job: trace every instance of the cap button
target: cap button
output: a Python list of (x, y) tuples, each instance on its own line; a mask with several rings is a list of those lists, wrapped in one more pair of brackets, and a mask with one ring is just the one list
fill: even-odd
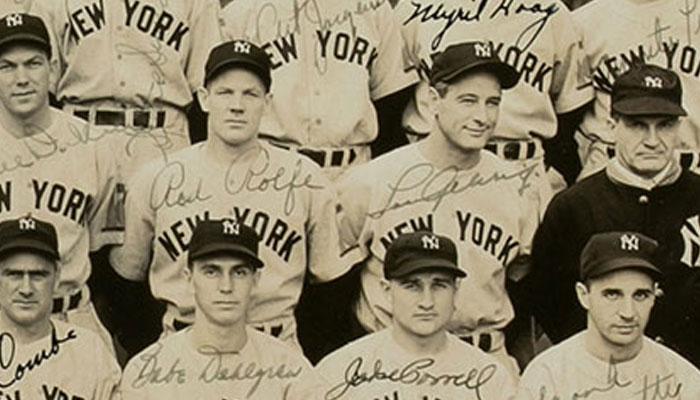
[(648, 196), (646, 195), (641, 195), (639, 198), (639, 203), (642, 204), (648, 204), (649, 200)]

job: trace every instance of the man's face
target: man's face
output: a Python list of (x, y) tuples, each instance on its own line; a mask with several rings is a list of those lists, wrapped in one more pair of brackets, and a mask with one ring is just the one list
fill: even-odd
[(641, 343), (643, 333), (648, 321), (650, 312), (654, 304), (655, 294), (654, 296), (655, 285), (652, 279), (646, 273), (633, 269), (622, 269), (590, 280), (589, 287), (577, 282), (577, 290), (581, 304), (587, 309), (589, 317), (589, 330), (595, 333), (605, 344), (617, 348), (626, 348)]
[(25, 328), (34, 326), (42, 321), (50, 315), (53, 305), (53, 295), (57, 282), (57, 267), (55, 262), (36, 254), (24, 252), (17, 252), (4, 257), (0, 260), (0, 309), (5, 318), (17, 325)]
[(6, 47), (0, 53), (0, 101), (5, 110), (6, 114), (20, 120), (28, 120), (43, 111), (48, 110), (48, 90), (51, 72), (50, 62), (45, 51), (26, 45), (19, 44)]
[(434, 88), (430, 88), (435, 107), (436, 124), (447, 140), (459, 149), (466, 151), (482, 149), (493, 133), (498, 118), (501, 95), (501, 84), (493, 74), (485, 72), (476, 72), (467, 75), (449, 85), (447, 91), (442, 98)]
[(654, 176), (664, 169), (674, 155), (674, 151), (678, 145), (680, 121), (678, 117), (672, 116), (620, 116), (619, 119), (613, 121), (613, 133), (616, 139), (616, 150), (617, 158), (623, 166), (641, 177), (650, 178)]
[(192, 270), (186, 269), (187, 277), (192, 285), (198, 313), (202, 313), (210, 323), (220, 326), (231, 326), (239, 322), (244, 321), (252, 291), (258, 279), (259, 275), (247, 259), (232, 255), (215, 255), (192, 261)]
[(207, 87), (200, 91), (200, 98), (204, 111), (208, 112), (210, 135), (215, 135), (217, 139), (229, 146), (243, 146), (251, 142), (255, 139), (258, 132), (259, 125), (270, 96), (266, 93), (264, 84), (258, 76), (247, 70), (238, 68), (227, 70), (214, 77)]
[(402, 330), (410, 335), (423, 338), (432, 336), (442, 331), (450, 319), (454, 310), (454, 299), (457, 286), (455, 277), (448, 272), (436, 271), (429, 271), (423, 272), (419, 271), (400, 278), (392, 279), (387, 287), (392, 303), (393, 317), (397, 328)]

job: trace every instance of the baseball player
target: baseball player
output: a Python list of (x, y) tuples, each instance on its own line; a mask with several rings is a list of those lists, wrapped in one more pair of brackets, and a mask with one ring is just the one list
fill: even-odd
[(63, 319), (94, 330), (103, 335), (107, 344), (112, 342), (94, 313), (86, 283), (92, 268), (87, 254), (107, 244), (119, 243), (122, 233), (109, 230), (109, 220), (114, 214), (109, 201), (115, 187), (116, 166), (111, 148), (112, 138), (110, 134), (48, 106), (48, 86), (53, 69), (50, 63), (51, 48), (46, 27), (38, 17), (27, 14), (10, 14), (0, 20), (0, 133), (3, 145), (0, 151), (0, 217), (9, 218), (29, 213), (54, 225), (61, 239), (59, 251), (61, 256), (62, 266), (55, 293), (54, 312)]
[(309, 157), (323, 167), (328, 176), (334, 180), (349, 164), (365, 163), (370, 157), (370, 144), (378, 135), (377, 114), (372, 102), (385, 97), (415, 83), (417, 79), (415, 74), (403, 72), (401, 56), (401, 38), (398, 25), (388, 0), (369, 2), (362, 0), (341, 1), (327, 0), (300, 2), (293, 0), (237, 0), (223, 9), (224, 35), (229, 38), (243, 38), (259, 45), (270, 55), (273, 69), (272, 104), (261, 123), (261, 137), (281, 147), (295, 150)]
[(275, 147), (257, 138), (259, 121), (269, 100), (270, 62), (264, 51), (251, 43), (239, 40), (224, 43), (213, 49), (206, 64), (205, 85), (198, 94), (208, 116), (209, 139), (171, 155), (169, 163), (157, 159), (136, 175), (131, 184), (126, 206), (127, 220), (124, 245), (113, 250), (112, 264), (126, 279), (143, 280), (148, 277), (155, 297), (168, 305), (163, 324), (166, 334), (193, 322), (194, 300), (182, 275), (192, 230), (200, 221), (220, 217), (230, 217), (256, 230), (261, 239), (261, 259), (267, 264), (254, 291), (248, 317), (251, 326), (296, 345), (296, 324), (293, 312), (298, 300), (307, 268), (316, 280), (326, 281), (343, 274), (348, 268), (341, 265), (336, 216), (340, 208), (337, 198), (319, 168), (304, 156)]
[[(480, 42), (470, 42), (450, 46), (436, 58), (431, 74), (431, 101), (437, 122), (427, 139), (399, 149), (349, 171), (337, 184), (344, 210), (341, 239), (351, 247), (343, 256), (349, 266), (361, 261), (363, 266), (360, 298), (355, 308), (362, 331), (377, 331), (391, 324), (392, 309), (381, 288), (382, 266), (387, 247), (399, 234), (419, 230), (429, 230), (448, 236), (455, 241), (465, 270), (470, 277), (456, 292), (456, 310), (447, 326), (448, 330), (463, 339), (495, 355), (517, 375), (517, 369), (505, 350), (503, 329), (513, 318), (513, 310), (505, 287), (507, 274), (514, 280), (520, 279), (519, 260), (528, 253), (537, 220), (532, 192), (528, 187), (532, 184), (532, 168), (519, 170), (487, 151), (482, 151), (496, 124), (502, 88), (511, 88), (517, 81), (517, 74), (513, 68), (499, 60), (496, 54), (483, 51), (488, 46)], [(494, 200), (501, 206), (494, 207)]]
[(700, 286), (698, 251), (700, 177), (681, 169), (675, 155), (682, 126), (682, 117), (687, 113), (682, 105), (682, 88), (678, 75), (672, 71), (645, 63), (617, 77), (612, 89), (612, 132), (616, 135), (615, 158), (608, 163), (605, 169), (581, 181), (554, 198), (535, 236), (532, 255), (532, 293), (535, 315), (549, 337), (555, 343), (562, 341), (585, 327), (585, 317), (570, 289), (578, 279), (578, 257), (583, 246), (592, 235), (599, 232), (628, 230), (642, 233), (659, 242), (658, 267), (664, 274), (662, 285), (664, 292), (651, 316), (648, 333), (673, 348), (696, 365), (700, 365), (700, 349), (695, 333), (699, 323), (698, 314)]
[(347, 345), (324, 358), (316, 367), (324, 382), (321, 397), (326, 400), (352, 399), (512, 399), (515, 393), (515, 385), (505, 368), (493, 357), (447, 333), (447, 327), (455, 308), (460, 277), (465, 284), (470, 278), (459, 265), (455, 243), (448, 238), (425, 230), (400, 235), (387, 249), (383, 272), (382, 290), (392, 304), (393, 318), (389, 328), (369, 335)]
[(255, 230), (230, 219), (201, 221), (195, 228), (190, 241), (186, 267), (183, 272), (195, 299), (195, 319), (192, 326), (160, 340), (130, 360), (125, 369), (120, 387), (122, 400), (192, 399), (196, 398), (269, 400), (267, 399), (298, 400), (314, 399), (319, 383), (309, 362), (298, 352), (278, 340), (247, 326), (246, 315), (252, 305), (254, 288), (260, 281), (264, 262), (257, 256), (261, 244)]
[[(700, 58), (695, 57), (700, 36), (700, 31), (696, 28), (699, 10), (693, 7), (694, 3), (683, 0), (633, 0), (621, 2), (613, 0), (595, 0), (575, 11), (574, 19), (583, 36), (585, 50), (591, 66), (590, 72), (595, 91), (594, 107), (586, 114), (576, 136), (579, 143), (579, 154), (584, 165), (581, 177), (587, 176), (604, 167), (608, 159), (614, 157), (616, 138), (609, 126), (610, 102), (611, 89), (617, 79), (635, 63), (645, 63), (671, 69), (679, 75), (684, 88), (683, 102), (690, 111), (700, 107), (700, 82), (697, 77), (700, 70)], [(696, 170), (700, 164), (698, 153), (700, 146), (700, 117), (695, 113), (691, 113), (681, 121), (679, 155), (683, 167)]]
[(4, 399), (69, 399), (102, 400), (117, 399), (116, 390), (120, 377), (120, 371), (115, 359), (97, 334), (89, 330), (51, 318), (54, 291), (59, 285), (59, 275), (63, 269), (56, 230), (50, 223), (29, 216), (0, 222), (0, 341), (2, 345), (2, 363), (0, 367), (0, 383)]
[(581, 253), (580, 280), (575, 286), (577, 298), (587, 315), (587, 328), (539, 355), (526, 369), (520, 381), (518, 398), (523, 400), (592, 398), (599, 399), (643, 399), (660, 398), (693, 399), (700, 398), (700, 371), (672, 350), (643, 335), (655, 300), (661, 274), (653, 254), (658, 248), (657, 242), (641, 234), (632, 232), (606, 232), (592, 235)]
[(80, 0), (76, 1), (35, 1), (32, 10), (45, 20), (54, 39), (54, 60), (59, 67), (52, 91), (67, 112), (100, 126), (106, 126), (121, 138), (112, 150), (118, 155), (120, 173), (124, 181), (140, 166), (154, 157), (165, 157), (170, 153), (189, 145), (186, 109), (193, 99), (193, 94), (201, 84), (204, 62), (211, 47), (221, 42), (218, 0), (127, 0), (123, 1)]
[(542, 2), (524, 1), (496, 1), (467, 2), (460, 0), (420, 0), (399, 2), (396, 9), (400, 19), (406, 47), (406, 63), (418, 70), (423, 79), (416, 89), (414, 98), (404, 113), (404, 125), (414, 141), (430, 133), (434, 123), (432, 113), (428, 106), (429, 86), (428, 72), (432, 64), (431, 57), (452, 44), (463, 42), (465, 38), (490, 42), (491, 50), (501, 59), (516, 69), (520, 76), (517, 85), (503, 94), (500, 118), (486, 149), (515, 164), (518, 169), (534, 166), (540, 213), (542, 216), (554, 189), (560, 190), (565, 184), (558, 173), (552, 168), (545, 173), (543, 140), (551, 141), (558, 132), (558, 115), (574, 113), (592, 99), (593, 93), (585, 78), (584, 62), (580, 36), (574, 28), (570, 12), (565, 4), (559, 0), (550, 0)]

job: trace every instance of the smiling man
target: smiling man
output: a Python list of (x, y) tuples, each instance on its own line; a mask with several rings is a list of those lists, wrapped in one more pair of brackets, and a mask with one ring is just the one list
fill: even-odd
[(254, 288), (259, 284), (264, 263), (258, 256), (259, 238), (253, 229), (230, 219), (202, 221), (195, 229), (190, 242), (186, 268), (182, 272), (195, 301), (195, 318), (192, 326), (160, 340), (133, 358), (125, 369), (121, 385), (122, 400), (191, 399), (200, 398), (265, 400), (269, 399), (292, 400), (314, 399), (318, 384), (310, 364), (298, 351), (271, 337), (248, 326), (247, 315), (253, 302)]
[(532, 281), (533, 311), (549, 338), (556, 343), (584, 328), (586, 319), (571, 289), (578, 277), (578, 258), (585, 243), (594, 233), (621, 230), (642, 232), (660, 243), (658, 268), (664, 272), (663, 290), (666, 294), (660, 299), (651, 316), (648, 333), (673, 348), (696, 365), (700, 365), (700, 344), (695, 333), (700, 325), (697, 311), (700, 306), (700, 274), (698, 252), (700, 225), (700, 177), (681, 169), (675, 156), (679, 143), (681, 120), (686, 114), (681, 102), (682, 96), (681, 82), (675, 72), (651, 65), (640, 65), (617, 78), (613, 87), (610, 126), (617, 138), (615, 158), (601, 171), (580, 182), (558, 195), (550, 205), (534, 240)]
[(581, 252), (580, 281), (576, 283), (576, 292), (579, 303), (587, 313), (587, 329), (540, 354), (527, 368), (520, 382), (518, 400), (603, 398), (607, 399), (656, 398), (700, 399), (700, 372), (687, 361), (671, 350), (643, 335), (656, 298), (661, 272), (655, 265), (655, 253), (659, 244), (643, 235), (630, 232), (607, 232), (593, 235)]
[(460, 278), (470, 279), (459, 265), (455, 244), (448, 238), (424, 230), (399, 236), (387, 250), (383, 271), (382, 293), (392, 305), (393, 317), (389, 328), (362, 338), (330, 354), (315, 367), (322, 378), (324, 387), (320, 397), (326, 400), (347, 399), (510, 399), (514, 394), (514, 384), (506, 368), (493, 357), (447, 333), (447, 327), (455, 310), (456, 294)]
[(116, 389), (121, 375), (116, 361), (100, 337), (92, 331), (51, 318), (54, 292), (58, 286), (62, 267), (55, 227), (49, 223), (29, 216), (0, 222), (0, 339), (1, 345), (0, 381), (3, 397), (17, 399), (69, 399), (102, 400), (116, 399)]
[(435, 58), (431, 75), (431, 109), (435, 117), (434, 132), (424, 140), (401, 148), (349, 171), (337, 184), (345, 212), (340, 236), (351, 248), (344, 256), (344, 263), (351, 265), (359, 262), (362, 268), (360, 296), (355, 308), (357, 322), (354, 328), (356, 335), (379, 330), (391, 324), (392, 308), (381, 287), (382, 265), (387, 247), (399, 234), (427, 229), (454, 239), (465, 270), (471, 278), (457, 290), (456, 310), (446, 328), (464, 340), (499, 356), (517, 377), (517, 367), (506, 351), (504, 329), (515, 315), (506, 290), (506, 275), (517, 281), (523, 272), (515, 267), (529, 251), (530, 241), (538, 220), (531, 190), (534, 168), (519, 169), (484, 149), (496, 126), (502, 92), (517, 83), (517, 74), (514, 69), (500, 60), (489, 45), (476, 41), (449, 46)]

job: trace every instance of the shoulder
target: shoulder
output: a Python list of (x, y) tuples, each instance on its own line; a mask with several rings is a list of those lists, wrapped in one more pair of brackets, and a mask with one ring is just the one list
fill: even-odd
[(553, 198), (552, 203), (554, 207), (563, 204), (567, 204), (573, 202), (581, 202), (582, 200), (592, 196), (599, 196), (606, 188), (610, 181), (605, 171), (603, 170), (585, 178), (559, 193)]
[(672, 366), (672, 370), (680, 374), (686, 378), (693, 377), (696, 382), (700, 382), (700, 371), (689, 361), (673, 350), (645, 336), (644, 339), (644, 343), (645, 349), (652, 359), (656, 359), (659, 361), (664, 361)]
[(247, 330), (248, 338), (258, 354), (276, 363), (282, 362), (287, 363), (289, 367), (301, 367), (305, 369), (311, 369), (311, 365), (301, 351), (276, 338), (264, 333), (260, 332), (255, 329), (248, 327)]
[[(99, 335), (91, 330), (69, 323), (51, 318), (54, 330), (52, 341), (52, 347), (56, 343), (58, 349), (63, 349), (64, 345), (69, 349), (69, 353), (77, 354), (79, 359), (87, 365), (97, 365), (107, 363), (111, 366), (117, 364), (112, 353)], [(90, 352), (85, 350), (90, 348)]]
[(417, 150), (417, 144), (410, 144), (395, 149), (376, 158), (364, 164), (362, 164), (349, 168), (339, 180), (341, 182), (364, 182), (368, 184), (375, 182), (386, 182), (387, 178), (399, 173), (416, 164), (423, 162)]
[(544, 369), (552, 371), (562, 365), (564, 359), (570, 356), (578, 354), (583, 350), (583, 332), (575, 334), (563, 341), (545, 350), (534, 358), (523, 373), (523, 375), (531, 373), (535, 369)]
[(389, 329), (385, 329), (377, 332), (368, 334), (347, 344), (324, 357), (316, 366), (317, 370), (322, 373), (326, 371), (334, 371), (338, 368), (344, 368), (353, 360), (360, 358), (369, 353), (373, 353), (376, 348), (384, 346), (391, 338), (389, 334)]
[(185, 334), (190, 330), (186, 329), (160, 339), (149, 346), (131, 358), (124, 369), (124, 376), (132, 375), (142, 368), (144, 364), (158, 360), (159, 363), (165, 363), (173, 357), (179, 357), (187, 348), (186, 338)]

